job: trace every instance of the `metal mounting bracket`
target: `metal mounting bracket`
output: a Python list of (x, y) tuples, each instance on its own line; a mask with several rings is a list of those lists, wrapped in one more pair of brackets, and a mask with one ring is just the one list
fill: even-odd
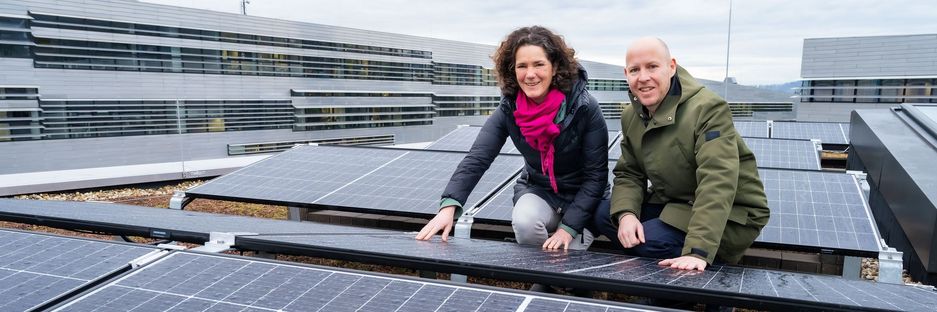
[(170, 200), (169, 207), (170, 209), (174, 209), (181, 210), (189, 203), (194, 199), (186, 196), (184, 191), (174, 191), (174, 193)]
[(193, 250), (205, 252), (217, 253), (230, 250), (235, 243), (236, 237), (240, 235), (257, 235), (256, 233), (238, 232), (210, 232), (210, 239), (203, 246), (191, 249)]

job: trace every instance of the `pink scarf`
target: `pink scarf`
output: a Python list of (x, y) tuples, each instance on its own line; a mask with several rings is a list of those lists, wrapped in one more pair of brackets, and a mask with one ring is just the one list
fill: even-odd
[(554, 172), (554, 147), (553, 142), (560, 132), (559, 126), (553, 122), (561, 105), (565, 99), (565, 94), (554, 88), (549, 91), (543, 103), (538, 104), (529, 99), (522, 91), (518, 93), (516, 101), (517, 108), (513, 114), (523, 136), (529, 145), (540, 152), (542, 171), (549, 176), (551, 186), (555, 192), (559, 194)]

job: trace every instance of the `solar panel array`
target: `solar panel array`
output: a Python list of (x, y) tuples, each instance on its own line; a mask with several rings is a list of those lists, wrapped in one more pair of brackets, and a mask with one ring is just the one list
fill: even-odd
[[(855, 178), (848, 174), (827, 172), (768, 169), (759, 169), (760, 176), (764, 184), (772, 217), (757, 239), (756, 244), (782, 245), (811, 250), (824, 250), (847, 254), (876, 255), (881, 249), (877, 229), (873, 227), (873, 218)], [(513, 184), (502, 190), (490, 200), (481, 205), (474, 215), (475, 221), (502, 224), (510, 224), (513, 207)], [(610, 179), (613, 179), (612, 171), (615, 161), (609, 161)]]
[(771, 219), (762, 231), (757, 241), (794, 246), (817, 246), (825, 249), (863, 251), (874, 255), (883, 248), (868, 205), (854, 176), (841, 173), (760, 169), (759, 173), (765, 187), (771, 212)]
[(777, 168), (790, 169), (821, 170), (819, 153), (812, 141), (804, 140), (772, 139), (743, 137), (743, 139), (754, 154), (759, 168)]
[[(459, 163), (465, 157), (465, 153), (429, 151), (330, 146), (300, 146), (187, 191), (188, 196), (299, 206), (407, 215), (434, 215), (438, 209), (439, 197)], [(465, 204), (471, 206), (499, 187), (523, 167), (523, 158), (515, 155), (502, 155), (497, 157), (483, 176)]]
[(0, 311), (23, 311), (36, 308), (120, 270), (128, 269), (131, 261), (155, 250), (151, 248), (46, 235), (0, 230)]
[(176, 252), (154, 263), (64, 305), (55, 311), (86, 311), (115, 310), (126, 311), (137, 308), (150, 311), (419, 311), (635, 311), (646, 310), (593, 302), (575, 301), (504, 291), (398, 278), (355, 272), (292, 265), (234, 257)]
[(447, 243), (414, 240), (411, 234), (399, 235), (356, 235), (334, 236), (310, 235), (269, 235), (238, 238), (238, 245), (260, 250), (266, 248), (313, 255), (325, 253), (340, 254), (366, 262), (393, 259), (398, 263), (408, 262), (414, 265), (432, 264), (437, 269), (462, 274), (488, 276), (492, 275), (557, 285), (578, 285), (589, 288), (666, 298), (685, 298), (691, 296), (704, 302), (783, 310), (799, 305), (815, 308), (836, 308), (846, 310), (882, 309), (918, 311), (928, 311), (937, 305), (937, 291), (907, 286), (849, 280), (837, 277), (717, 265), (709, 267), (704, 272), (679, 270), (656, 265), (659, 260), (585, 251), (543, 251), (538, 246), (524, 247), (511, 243), (453, 238)]
[(768, 126), (767, 122), (763, 121), (733, 121), (735, 127), (737, 131), (741, 136), (745, 137), (749, 137), (768, 138), (769, 136)]
[(848, 144), (849, 124), (837, 123), (807, 122), (780, 122), (776, 121), (772, 123), (771, 138), (804, 139), (818, 139), (824, 144)]

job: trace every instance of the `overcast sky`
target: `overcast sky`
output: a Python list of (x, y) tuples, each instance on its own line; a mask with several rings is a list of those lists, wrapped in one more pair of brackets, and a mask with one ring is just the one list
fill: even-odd
[[(276, 0), (250, 0), (247, 9), (249, 15), (496, 45), (510, 31), (518, 27), (535, 24), (546, 26), (563, 35), (582, 59), (623, 65), (625, 50), (630, 41), (641, 36), (659, 36), (668, 43), (675, 58), (695, 76), (720, 81), (725, 75), (727, 30), (729, 22), (729, 0), (633, 1), (599, 0), (550, 0), (528, 1), (492, 0), (382, 0), (360, 1)], [(732, 8), (731, 45), (728, 76), (736, 77), (739, 83), (748, 85), (781, 83), (800, 79), (800, 60), (804, 38), (937, 33), (937, 9), (931, 0), (908, 1), (874, 0), (832, 1), (800, 0), (734, 0)], [(150, 2), (236, 13), (240, 13), (240, 0), (144, 0)]]

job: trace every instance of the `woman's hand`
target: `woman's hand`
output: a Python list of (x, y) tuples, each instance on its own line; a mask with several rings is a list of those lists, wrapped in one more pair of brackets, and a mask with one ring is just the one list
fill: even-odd
[(448, 241), (448, 236), (453, 226), (454, 220), (454, 214), (457, 206), (446, 206), (448, 207), (441, 208), (435, 217), (426, 224), (417, 235), (414, 239), (421, 240), (429, 240), (442, 229), (442, 241)]
[(542, 247), (544, 249), (555, 250), (561, 247), (565, 250), (568, 250), (568, 247), (573, 238), (569, 233), (562, 229), (557, 229), (553, 235), (545, 241)]

